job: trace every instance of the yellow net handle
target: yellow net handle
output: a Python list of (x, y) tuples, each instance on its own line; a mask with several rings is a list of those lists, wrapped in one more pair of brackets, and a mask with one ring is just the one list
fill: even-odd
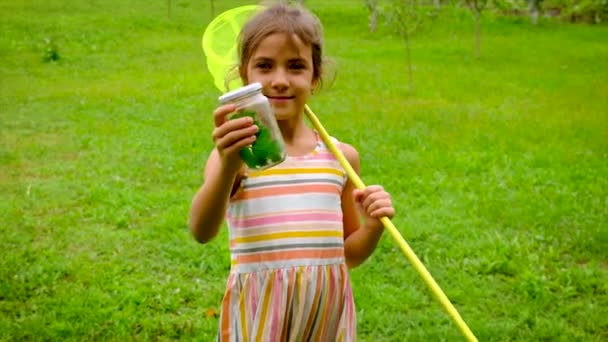
[[(386, 230), (387, 229), (404, 254), (419, 274), (430, 289), (433, 294), (456, 324), (463, 335), (469, 342), (478, 341), (473, 333), (458, 312), (411, 248), (404, 239), (388, 217), (382, 217), (380, 220)], [(319, 133), (325, 144), (337, 159), (346, 172), (348, 177), (352, 181), (356, 188), (363, 190), (365, 185), (341, 152), (332, 141), (329, 135), (310, 108), (306, 104), (305, 109), (305, 113), (312, 124)]]

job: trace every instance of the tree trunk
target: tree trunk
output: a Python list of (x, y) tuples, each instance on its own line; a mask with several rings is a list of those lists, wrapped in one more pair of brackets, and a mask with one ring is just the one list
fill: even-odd
[(372, 8), (370, 16), (370, 30), (371, 32), (375, 32), (377, 28), (377, 18), (378, 14), (377, 7), (377, 2), (374, 0), (371, 1), (372, 5), (371, 4)]
[(406, 48), (406, 55), (408, 70), (408, 77), (409, 93), (411, 94), (413, 91), (413, 71), (411, 59), (411, 57), (409, 35), (406, 30), (403, 36), (405, 42)]
[(369, 22), (369, 28), (370, 32), (374, 33), (376, 31), (377, 27), (377, 19), (378, 15), (377, 6), (377, 0), (366, 0), (365, 2), (366, 6), (370, 13)]
[(436, 11), (439, 11), (441, 7), (441, 1), (439, 0), (434, 0), (433, 3), (434, 1), (434, 6)]
[(374, 9), (370, 16), (370, 22), (369, 24), (370, 32), (376, 32), (377, 26), (377, 11)]
[(474, 13), (475, 21), (475, 57), (479, 57), (480, 55), (481, 32), (481, 28), (480, 24), (481, 14), (480, 12), (476, 12)]
[(539, 0), (528, 0), (530, 16), (531, 21), (533, 25), (537, 25), (538, 21), (539, 11)]

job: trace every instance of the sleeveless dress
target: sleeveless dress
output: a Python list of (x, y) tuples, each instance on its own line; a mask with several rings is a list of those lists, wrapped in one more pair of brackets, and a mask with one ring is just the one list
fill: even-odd
[(355, 341), (356, 325), (354, 301), (347, 267), (345, 263), (341, 204), (341, 195), (346, 179), (346, 174), (338, 162), (317, 135), (317, 145), (313, 152), (305, 156), (289, 157), (280, 164), (262, 171), (250, 171), (241, 181), (240, 187), (230, 200), (226, 215), (229, 229), (231, 257), (231, 269), (221, 309), (218, 341)]

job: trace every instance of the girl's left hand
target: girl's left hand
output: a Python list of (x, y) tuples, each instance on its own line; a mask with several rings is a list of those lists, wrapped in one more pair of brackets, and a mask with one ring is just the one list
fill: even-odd
[(372, 228), (380, 228), (381, 226), (380, 218), (383, 217), (393, 218), (395, 211), (392, 205), (390, 194), (385, 191), (382, 186), (377, 185), (367, 186), (364, 190), (355, 189), (353, 192), (354, 199), (359, 206), (366, 219), (365, 222), (365, 226)]

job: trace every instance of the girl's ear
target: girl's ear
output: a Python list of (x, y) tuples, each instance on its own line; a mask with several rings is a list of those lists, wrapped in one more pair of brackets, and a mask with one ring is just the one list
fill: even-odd
[(239, 71), (239, 75), (244, 84), (247, 84), (247, 77), (246, 66), (244, 65), (239, 65), (238, 69)]
[(320, 79), (318, 78), (315, 79), (314, 78), (311, 84), (311, 94), (314, 94), (318, 89), (320, 85)]

